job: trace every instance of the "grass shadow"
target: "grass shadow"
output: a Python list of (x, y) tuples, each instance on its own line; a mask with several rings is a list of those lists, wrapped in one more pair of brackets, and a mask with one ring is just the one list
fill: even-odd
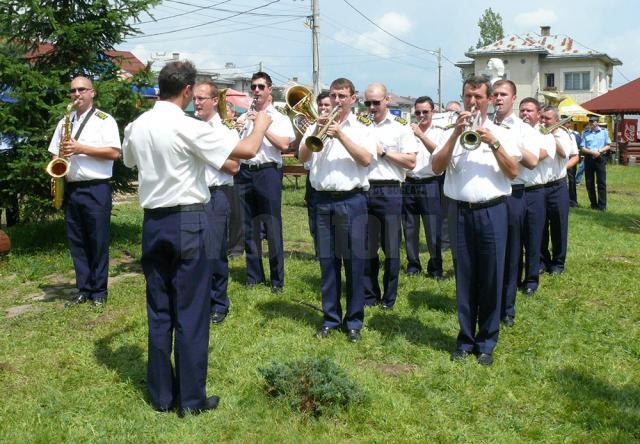
[(95, 343), (94, 355), (99, 363), (105, 367), (116, 371), (123, 381), (127, 381), (142, 393), (146, 400), (149, 402), (146, 389), (146, 371), (147, 365), (143, 357), (144, 350), (139, 345), (133, 344), (127, 344), (116, 347), (112, 344), (116, 338), (131, 332), (134, 330), (134, 324), (130, 325), (96, 340)]
[[(567, 398), (568, 406), (566, 415), (568, 420), (590, 432), (604, 427), (610, 431), (627, 433), (636, 440), (640, 440), (640, 389), (636, 384), (628, 384), (616, 387), (605, 381), (596, 378), (584, 372), (571, 368), (558, 369), (555, 379), (559, 387), (558, 391)], [(624, 441), (624, 436), (617, 436)]]
[(453, 313), (457, 311), (457, 305), (455, 300), (442, 294), (437, 294), (426, 291), (411, 291), (407, 296), (409, 304), (412, 310), (416, 310), (424, 306), (431, 310), (440, 311), (446, 313)]
[(321, 325), (323, 319), (321, 307), (317, 307), (309, 303), (301, 301), (294, 302), (288, 301), (277, 300), (258, 303), (256, 306), (266, 320), (283, 317), (291, 319), (295, 321), (303, 322), (312, 327), (317, 327)]
[(618, 213), (610, 211), (603, 212), (584, 207), (572, 208), (571, 211), (580, 217), (588, 219), (591, 223), (600, 225), (609, 229), (623, 231), (636, 234), (640, 233), (640, 213)]
[(426, 326), (413, 317), (402, 317), (396, 314), (376, 314), (366, 321), (366, 326), (371, 329), (376, 330), (384, 336), (401, 336), (413, 344), (426, 346), (436, 350), (450, 352), (456, 348), (456, 338), (445, 334), (438, 328)]
[(38, 301), (47, 303), (62, 300), (69, 301), (77, 297), (79, 293), (76, 287), (73, 283), (54, 283), (56, 284), (39, 285), (39, 288), (44, 294), (38, 297)]

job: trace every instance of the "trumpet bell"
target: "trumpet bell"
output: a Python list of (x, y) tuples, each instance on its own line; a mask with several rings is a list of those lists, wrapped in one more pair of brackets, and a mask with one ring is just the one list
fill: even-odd
[(460, 139), (460, 143), (463, 148), (469, 151), (476, 150), (480, 146), (481, 142), (481, 138), (479, 133), (471, 130), (467, 130), (461, 134)]
[(315, 136), (311, 135), (313, 136), (310, 136), (306, 139), (305, 144), (308, 149), (313, 152), (321, 152), (324, 147), (324, 142), (322, 138)]

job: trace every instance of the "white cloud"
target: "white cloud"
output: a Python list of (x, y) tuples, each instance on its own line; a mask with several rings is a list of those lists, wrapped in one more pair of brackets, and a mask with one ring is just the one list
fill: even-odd
[(514, 19), (514, 21), (518, 27), (529, 30), (536, 29), (540, 26), (550, 25), (557, 21), (557, 14), (552, 10), (541, 8), (533, 11), (517, 14)]
[[(387, 57), (392, 53), (391, 44), (394, 40), (391, 36), (380, 30), (375, 30), (358, 34), (345, 30), (338, 31), (334, 36), (336, 40), (381, 57)], [(375, 21), (382, 28), (390, 33), (400, 37), (409, 33), (413, 26), (411, 20), (403, 14), (391, 11), (386, 13)]]

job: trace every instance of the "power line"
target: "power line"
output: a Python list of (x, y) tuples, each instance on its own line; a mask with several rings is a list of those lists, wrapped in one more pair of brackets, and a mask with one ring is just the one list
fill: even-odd
[(222, 18), (192, 26), (156, 33), (150, 34), (146, 34), (143, 36), (133, 36), (129, 39), (136, 39), (140, 38), (149, 37), (168, 34), (192, 29), (208, 25), (232, 18), (240, 15), (245, 14), (251, 11), (263, 8), (275, 3), (279, 2), (281, 0), (273, 0), (268, 3), (260, 6), (255, 7), (245, 11), (242, 11), (228, 17)]
[(200, 7), (196, 9), (188, 11), (178, 14), (160, 18), (138, 23), (136, 25), (141, 25), (151, 23), (156, 23), (163, 20), (172, 19), (200, 11), (204, 9), (208, 9), (222, 4), (227, 3), (232, 0), (224, 0), (224, 1), (208, 6)]
[[(241, 11), (210, 7), (205, 8), (222, 12), (238, 13), (242, 14), (262, 16), (273, 17), (290, 17), (303, 18), (308, 16), (306, 15), (279, 14), (274, 14), (260, 13), (248, 12), (258, 8), (251, 9), (248, 11)], [(164, 0), (174, 3), (195, 7), (201, 7), (198, 5), (194, 4), (180, 1), (176, 0)], [(281, 1), (277, 0), (275, 1)]]

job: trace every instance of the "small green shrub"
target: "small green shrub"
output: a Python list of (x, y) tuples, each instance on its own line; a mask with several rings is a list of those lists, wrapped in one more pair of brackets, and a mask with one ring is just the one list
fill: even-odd
[(287, 363), (273, 362), (269, 368), (259, 368), (258, 370), (266, 380), (266, 392), (273, 397), (281, 397), (291, 408), (317, 417), (328, 414), (333, 415), (344, 409), (351, 403), (362, 403), (366, 398), (364, 392), (354, 383), (348, 379), (346, 373), (328, 358), (306, 357), (300, 360)]

